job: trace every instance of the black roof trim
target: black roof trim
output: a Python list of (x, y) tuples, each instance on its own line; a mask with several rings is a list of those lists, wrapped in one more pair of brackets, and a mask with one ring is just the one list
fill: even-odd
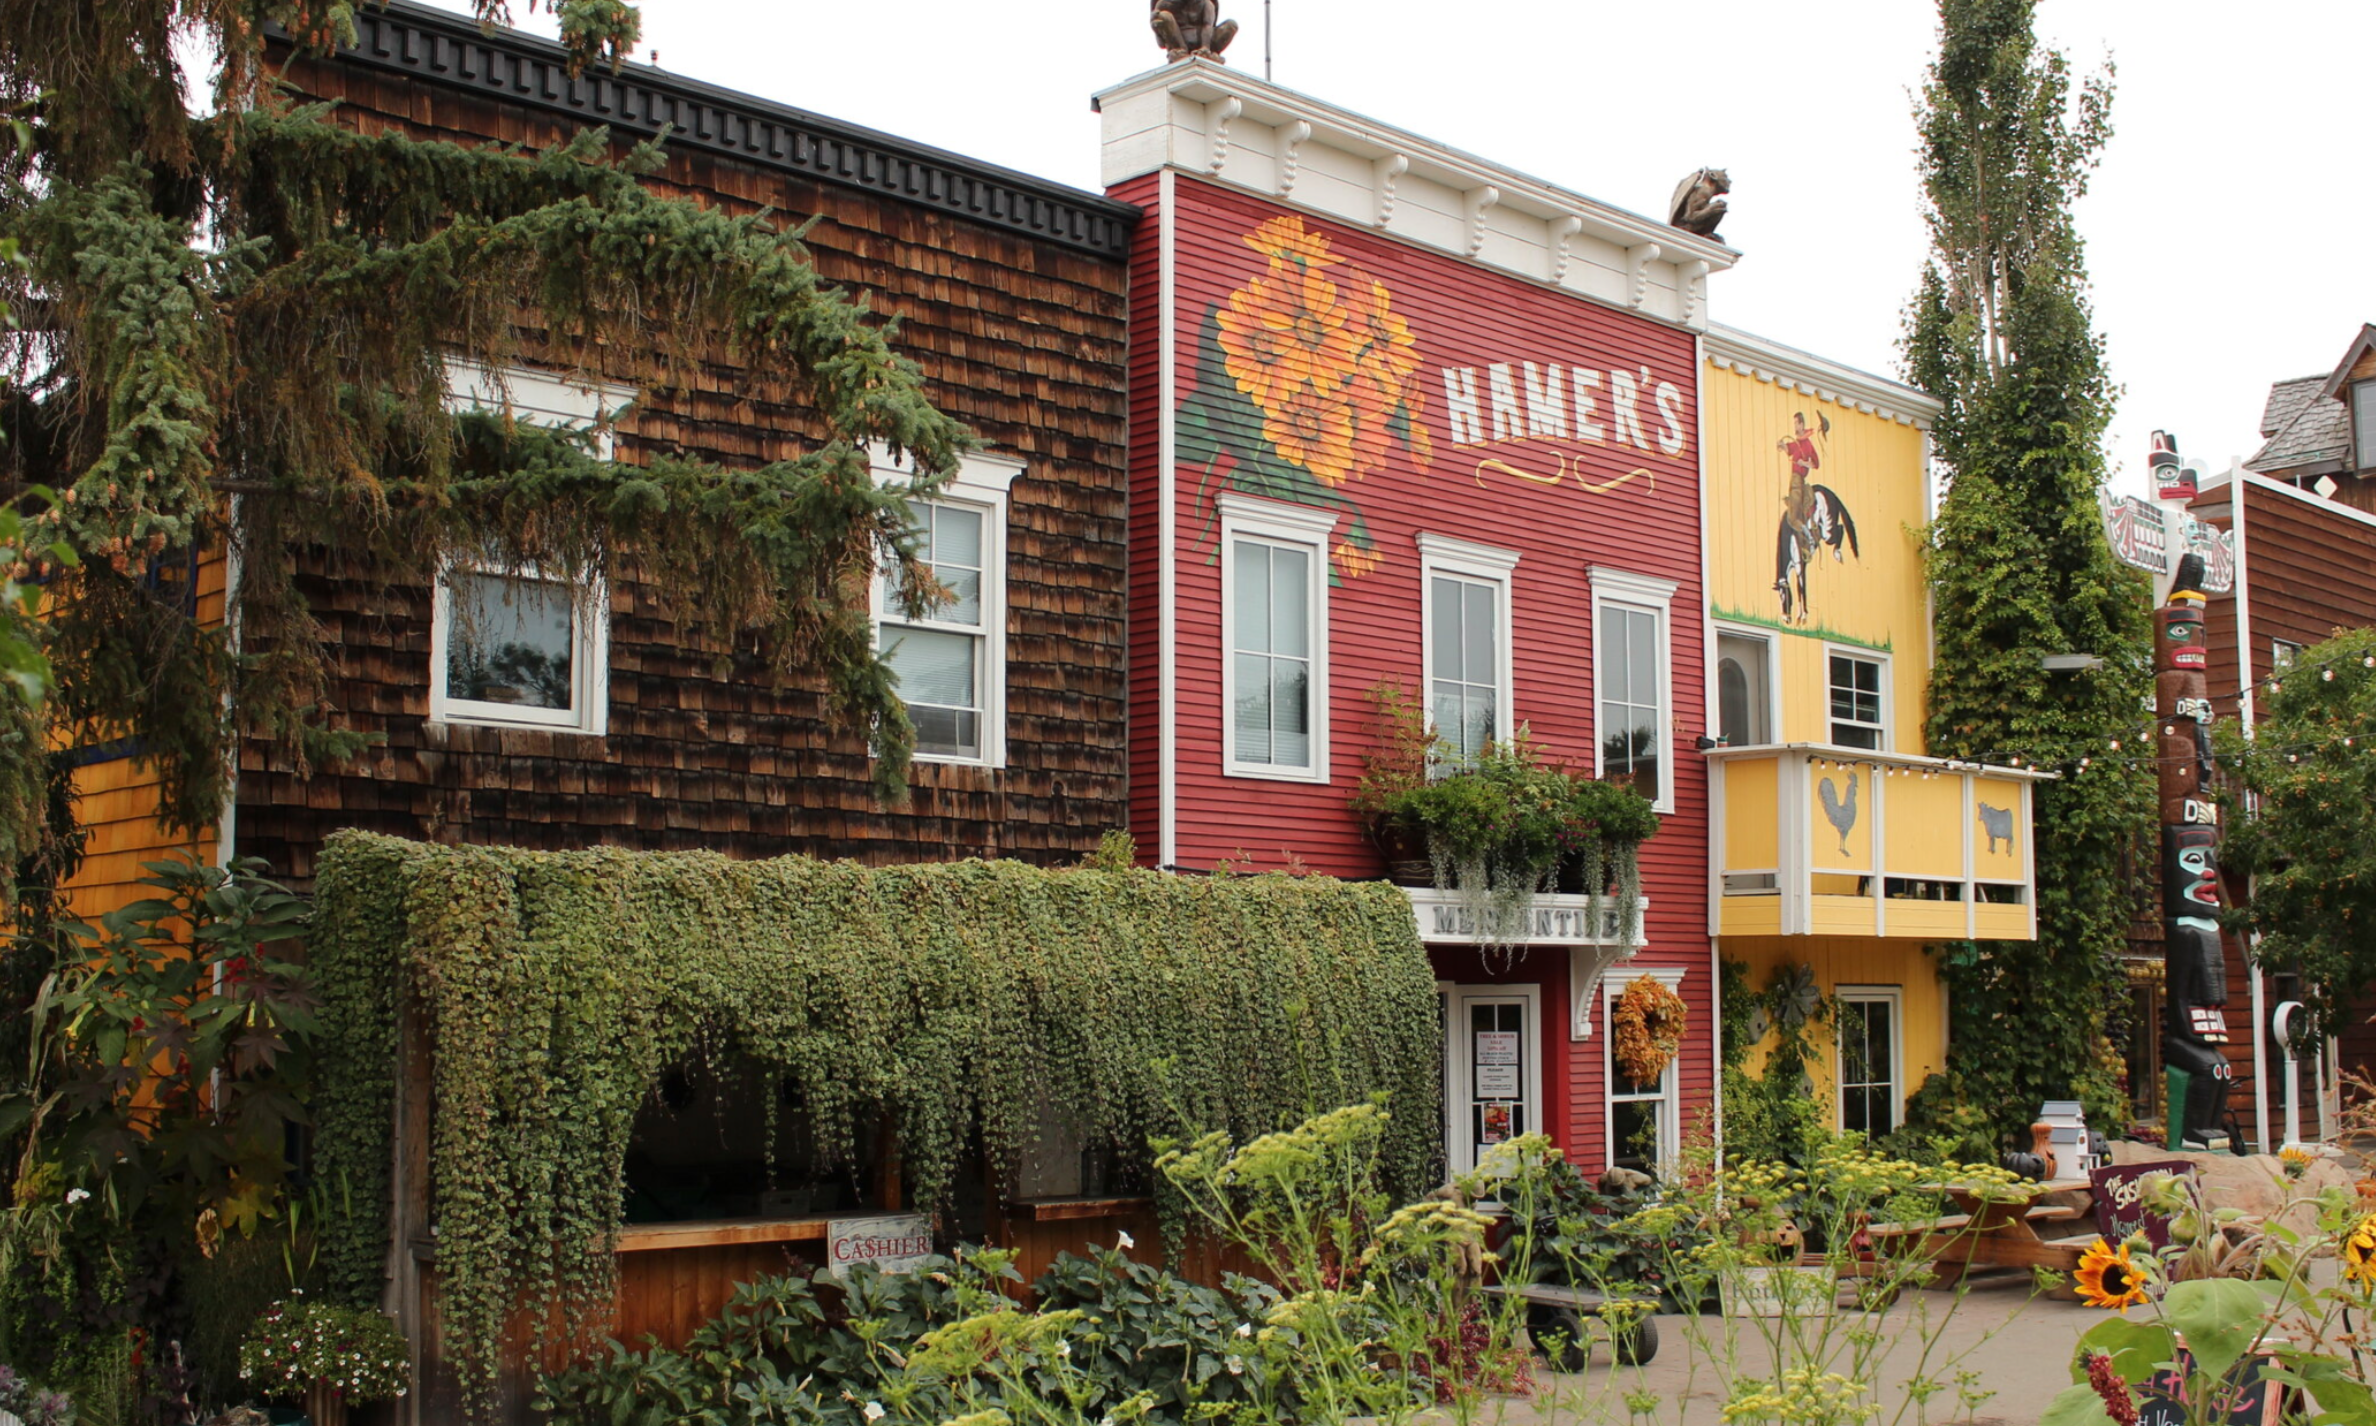
[[(399, 0), (356, 13), (357, 44), (339, 49), (336, 59), (595, 124), (641, 140), (668, 129), (670, 144), (886, 196), (1102, 257), (1123, 258), (1139, 211), (1135, 206), (734, 91), (693, 81), (645, 65), (591, 66), (573, 78), (561, 45), (509, 29), (484, 30), (471, 18)], [(285, 45), (289, 37), (276, 26), (272, 37)]]

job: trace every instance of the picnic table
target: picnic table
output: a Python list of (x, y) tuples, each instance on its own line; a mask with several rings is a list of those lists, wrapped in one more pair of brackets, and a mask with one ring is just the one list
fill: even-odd
[[(2065, 1282), (2052, 1296), (2076, 1299), (2071, 1280), (2085, 1251), (2097, 1238), (2093, 1223), (2093, 1188), (2086, 1178), (2044, 1182), (2035, 1198), (2018, 1200), (1998, 1197), (1976, 1185), (1944, 1184), (1927, 1186), (1944, 1195), (1951, 1211), (1926, 1221), (1866, 1225), (1878, 1253), (1929, 1259), (1928, 1287), (1952, 1287), (1976, 1270), (2048, 1268), (2063, 1273)], [(2082, 1223), (2085, 1229), (2075, 1237), (2069, 1225)], [(2065, 1198), (2064, 1202), (2038, 1202), (2051, 1196)]]

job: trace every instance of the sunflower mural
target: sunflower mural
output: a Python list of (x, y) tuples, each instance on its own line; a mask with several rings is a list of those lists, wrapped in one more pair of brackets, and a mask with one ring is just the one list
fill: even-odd
[(1242, 241), (1265, 259), (1265, 269), (1206, 312), (1199, 343), (1198, 384), (1179, 413), (1178, 449), (1181, 462), (1201, 467), (1197, 498), (1209, 530), (1219, 489), (1346, 512), (1351, 515), (1331, 556), (1333, 582), (1377, 569), (1384, 557), (1346, 486), (1383, 469), (1394, 446), (1406, 449), (1425, 467), (1433, 446), (1420, 417), (1423, 407), (1417, 343), (1406, 320), (1394, 312), (1386, 284), (1331, 252), (1328, 238), (1290, 214), (1264, 221)]

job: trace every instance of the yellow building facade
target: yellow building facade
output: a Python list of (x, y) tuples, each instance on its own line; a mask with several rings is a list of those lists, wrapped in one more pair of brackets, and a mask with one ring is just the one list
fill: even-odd
[(1836, 1013), (1816, 1032), (1818, 1089), (1838, 1127), (1885, 1134), (1902, 1120), (1906, 1098), (1947, 1061), (1947, 1000), (1926, 947), (1945, 941), (2034, 937), (2030, 772), (1933, 759), (1924, 738), (1933, 639), (1920, 542), (1930, 514), (1927, 430), (1936, 405), (1920, 392), (1745, 334), (1718, 328), (1705, 340), (1703, 386), (1710, 721), (1722, 744), (1712, 751), (1709, 925), (1721, 956), (1742, 966), (1755, 989), (1803, 966)]

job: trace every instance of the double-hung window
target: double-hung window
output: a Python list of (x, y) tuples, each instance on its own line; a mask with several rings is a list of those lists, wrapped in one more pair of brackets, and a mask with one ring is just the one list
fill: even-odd
[(2355, 435), (2355, 458), (2358, 469), (2364, 472), (2376, 469), (2376, 378), (2354, 383), (2351, 396), (2352, 427)]
[(1472, 762), (1491, 742), (1508, 739), (1512, 730), (1511, 583), (1518, 553), (1422, 532), (1417, 538), (1421, 553), (1423, 592), (1423, 672), (1430, 723), (1443, 742), (1445, 758), (1455, 762)]
[(1607, 1163), (1652, 1175), (1674, 1160), (1680, 1146), (1679, 1065), (1684, 1056), (1676, 1055), (1652, 1081), (1634, 1081), (1615, 1059), (1614, 1011), (1627, 985), (1646, 973), (1679, 994), (1686, 972), (1676, 969), (1655, 968), (1644, 971), (1612, 971), (1602, 979), (1604, 1063), (1607, 1089)]
[[(439, 574), (432, 609), (428, 716), (437, 723), (539, 728), (602, 735), (607, 729), (608, 593), (599, 573), (577, 582), (491, 550), (476, 558), (455, 559)], [(594, 430), (593, 450), (608, 459), (613, 439), (601, 419), (626, 405), (634, 393), (623, 386), (580, 386), (552, 373), (513, 367), (499, 372), (459, 361), (448, 364), (446, 404), (451, 411), (502, 410), (519, 422)]]
[(1838, 746), (1878, 750), (1887, 749), (1888, 671), (1886, 658), (1833, 649), (1827, 654), (1830, 742)]
[(1327, 782), (1328, 702), (1327, 548), (1336, 513), (1226, 493), (1219, 497), (1223, 559), (1225, 758), (1230, 775)]
[[(917, 557), (944, 597), (913, 612), (897, 564), (887, 558), (876, 586), (877, 647), (895, 676), (915, 732), (915, 755), (919, 760), (996, 767), (1004, 763), (1007, 497), (1020, 463), (979, 455), (967, 457), (958, 474), (928, 498), (911, 498), (912, 536)], [(900, 484), (910, 480), (913, 468), (878, 451), (874, 467), (879, 483)]]
[(1844, 986), (1838, 991), (1837, 1053), (1840, 1129), (1877, 1137), (1896, 1129), (1904, 1101), (1901, 1070), (1902, 991), (1896, 987)]
[(1669, 610), (1676, 585), (1671, 581), (1596, 565), (1590, 571), (1593, 611), (1595, 726), (1599, 773), (1603, 778), (1629, 780), (1662, 811), (1672, 810), (1671, 674), (1669, 644)]

